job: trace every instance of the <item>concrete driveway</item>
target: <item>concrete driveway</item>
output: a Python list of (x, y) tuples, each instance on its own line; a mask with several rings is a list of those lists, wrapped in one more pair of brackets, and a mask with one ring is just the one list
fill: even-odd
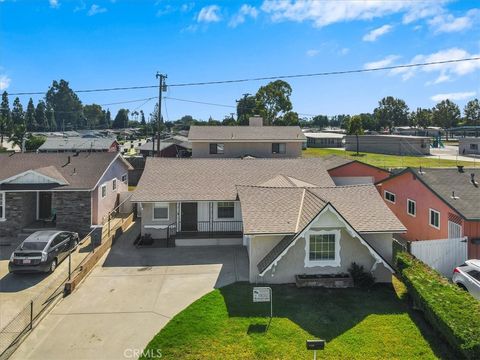
[(204, 247), (150, 248), (137, 249), (133, 247), (131, 239), (120, 238), (113, 248), (74, 293), (61, 301), (30, 335), (14, 354), (11, 359), (113, 359), (135, 359), (155, 334), (176, 314), (193, 302), (213, 289), (237, 281), (248, 281), (248, 261), (246, 249), (238, 246)]

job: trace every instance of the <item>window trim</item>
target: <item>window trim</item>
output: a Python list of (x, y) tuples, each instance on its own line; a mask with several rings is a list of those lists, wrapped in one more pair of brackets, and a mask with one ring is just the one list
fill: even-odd
[[(340, 246), (341, 230), (309, 230), (304, 238), (305, 240), (305, 249), (306, 253), (305, 258), (305, 267), (318, 267), (316, 266), (324, 267), (328, 266), (335, 267), (340, 267), (341, 265), (340, 251), (341, 245)], [(335, 235), (335, 259), (321, 260), (310, 260), (310, 235)]]
[(115, 191), (117, 190), (117, 180), (116, 178), (112, 180), (112, 190)]
[[(152, 213), (152, 221), (168, 221), (170, 218), (170, 206), (168, 202), (155, 202), (154, 204), (153, 202)], [(155, 208), (158, 207), (167, 208), (167, 217), (163, 218), (156, 218), (155, 215)]]
[[(435, 209), (429, 208), (429, 225), (434, 228), (438, 230), (440, 230), (441, 224), (441, 213)], [(438, 227), (431, 223), (431, 219), (432, 212), (437, 213), (438, 215)]]
[[(396, 194), (390, 191), (386, 190), (384, 190), (384, 200), (389, 202), (393, 204), (396, 204)], [(392, 201), (388, 199), (387, 198), (387, 193), (393, 195), (394, 199), (394, 201)]]
[[(416, 217), (417, 210), (416, 205), (416, 201), (411, 199), (407, 198), (407, 213), (409, 216)], [(411, 202), (414, 204), (414, 208), (415, 212), (413, 214), (409, 212), (409, 204)]]
[(1, 204), (2, 212), (0, 212), (0, 222), (6, 221), (6, 192), (1, 192), (0, 190), (1, 199), (2, 199), (0, 203)]
[[(284, 142), (276, 142), (272, 143), (272, 154), (286, 154), (286, 143)], [(280, 145), (284, 145), (284, 151), (280, 151)], [(275, 145), (278, 145), (278, 151), (275, 151), (274, 148)]]
[[(107, 184), (105, 183), (100, 186), (100, 191), (101, 199), (103, 199), (107, 197)], [(103, 189), (105, 189), (105, 195), (103, 195)]]
[[(217, 220), (230, 220), (235, 219), (235, 202), (233, 201), (220, 201), (216, 202), (216, 216)], [(231, 217), (219, 217), (219, 204), (222, 203), (232, 203), (233, 205), (233, 216)]]
[[(220, 155), (224, 154), (225, 150), (224, 143), (209, 143), (209, 154), (214, 155), (220, 154)], [(220, 144), (223, 148), (221, 152), (219, 152), (219, 146)], [(216, 147), (215, 148), (214, 151), (212, 151), (212, 146)]]
[(124, 184), (128, 184), (128, 173), (126, 173), (121, 176), (121, 180)]

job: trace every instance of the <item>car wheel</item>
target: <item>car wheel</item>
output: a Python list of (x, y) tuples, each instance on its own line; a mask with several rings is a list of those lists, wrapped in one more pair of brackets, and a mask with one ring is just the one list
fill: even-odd
[(53, 273), (55, 270), (57, 266), (57, 259), (54, 259), (50, 265), (50, 273)]
[(461, 283), (457, 283), (457, 286), (461, 289), (465, 291), (468, 291), (466, 287), (462, 284)]

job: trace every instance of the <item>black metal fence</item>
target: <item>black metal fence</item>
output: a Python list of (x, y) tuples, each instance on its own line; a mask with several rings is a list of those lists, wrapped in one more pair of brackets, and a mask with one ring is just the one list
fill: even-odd
[(242, 221), (198, 221), (198, 232), (215, 233), (241, 233), (243, 229)]

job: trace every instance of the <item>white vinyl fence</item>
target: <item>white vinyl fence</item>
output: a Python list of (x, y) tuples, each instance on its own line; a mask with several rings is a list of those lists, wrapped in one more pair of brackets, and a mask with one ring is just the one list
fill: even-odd
[(467, 238), (465, 237), (459, 238), (435, 240), (411, 241), (411, 254), (445, 276), (451, 278), (454, 268), (467, 260)]

